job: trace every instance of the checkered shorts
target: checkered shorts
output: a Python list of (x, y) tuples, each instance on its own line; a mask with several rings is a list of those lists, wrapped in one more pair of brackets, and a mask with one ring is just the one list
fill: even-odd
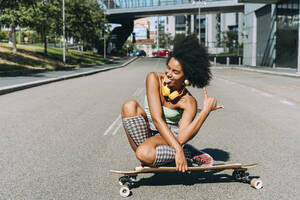
[[(145, 141), (148, 137), (148, 128), (147, 123), (143, 117), (141, 116), (135, 116), (137, 117), (123, 118), (123, 124), (125, 128), (137, 146), (138, 146)], [(159, 166), (163, 165), (172, 161), (174, 161), (175, 157), (175, 151), (171, 146), (165, 145), (161, 145), (156, 147), (156, 159), (154, 163), (153, 162), (153, 166)], [(178, 126), (176, 125), (168, 124), (168, 126), (176, 138), (177, 137), (178, 131)], [(150, 130), (153, 136), (154, 135), (159, 134), (159, 133), (154, 125), (152, 121), (149, 122), (150, 126)], [(190, 152), (189, 150), (184, 148), (184, 152), (187, 158), (191, 157)]]
[(175, 160), (175, 150), (171, 147), (167, 145), (161, 145), (156, 147), (156, 158), (153, 164), (153, 166), (157, 167), (168, 163)]
[(138, 146), (145, 141), (148, 137), (148, 128), (145, 120), (144, 117), (140, 116), (135, 116), (137, 117), (124, 118), (122, 119), (123, 123), (124, 126), (127, 131), (137, 146)]

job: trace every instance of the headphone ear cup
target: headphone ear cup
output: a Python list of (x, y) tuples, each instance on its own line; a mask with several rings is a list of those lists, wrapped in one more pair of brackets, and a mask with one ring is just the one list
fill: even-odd
[(163, 96), (169, 96), (170, 94), (170, 88), (166, 85), (162, 85), (162, 92)]
[(170, 100), (173, 100), (180, 96), (178, 92), (179, 91), (175, 91), (170, 94), (168, 95), (170, 96), (168, 96)]

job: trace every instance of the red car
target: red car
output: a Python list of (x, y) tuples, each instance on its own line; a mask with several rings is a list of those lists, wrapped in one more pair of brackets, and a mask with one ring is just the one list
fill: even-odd
[(157, 52), (153, 52), (152, 54), (154, 57), (159, 56), (168, 56), (170, 52), (169, 50), (165, 50), (161, 51), (158, 50)]

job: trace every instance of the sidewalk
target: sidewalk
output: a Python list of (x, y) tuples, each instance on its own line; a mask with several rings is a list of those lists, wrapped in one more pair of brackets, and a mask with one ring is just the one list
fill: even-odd
[(228, 66), (224, 64), (218, 64), (216, 65), (212, 64), (212, 67), (215, 68), (220, 68), (220, 67), (224, 68), (228, 68), (232, 69), (249, 71), (261, 73), (276, 75), (282, 76), (295, 77), (300, 78), (300, 73), (297, 73), (297, 69), (293, 68), (276, 68), (261, 66), (248, 66), (240, 65), (242, 66), (236, 65), (230, 65)]
[(28, 88), (34, 87), (45, 84), (64, 80), (79, 77), (90, 75), (101, 72), (117, 68), (123, 67), (134, 61), (138, 57), (124, 57), (126, 58), (121, 58), (113, 61), (113, 62), (99, 66), (94, 66), (68, 70), (50, 71), (45, 72), (28, 74), (11, 76), (0, 76), (0, 95), (2, 95), (16, 91)]

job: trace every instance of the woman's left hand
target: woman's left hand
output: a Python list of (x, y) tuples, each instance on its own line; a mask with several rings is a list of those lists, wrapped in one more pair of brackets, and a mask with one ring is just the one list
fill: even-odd
[(223, 110), (224, 106), (222, 105), (217, 105), (217, 101), (216, 98), (208, 96), (207, 93), (206, 88), (203, 88), (204, 95), (203, 106), (203, 110), (208, 112), (208, 113), (214, 110), (220, 109), (222, 108)]

